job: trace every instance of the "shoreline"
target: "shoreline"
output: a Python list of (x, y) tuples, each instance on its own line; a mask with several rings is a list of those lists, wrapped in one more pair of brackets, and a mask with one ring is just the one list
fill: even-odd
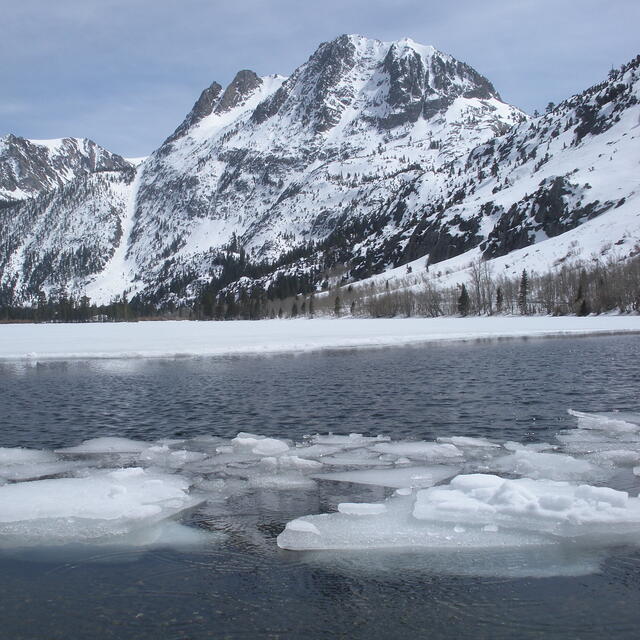
[(238, 355), (265, 355), (305, 353), (329, 350), (363, 349), (491, 341), (495, 340), (640, 335), (640, 316), (508, 316), (370, 319), (348, 318), (330, 318), (217, 322), (181, 321), (118, 323), (22, 324), (0, 326), (0, 362), (31, 361), (113, 359), (168, 359)]

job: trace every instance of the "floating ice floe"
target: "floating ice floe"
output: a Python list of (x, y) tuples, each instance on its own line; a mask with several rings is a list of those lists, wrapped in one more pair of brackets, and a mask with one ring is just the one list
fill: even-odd
[[(640, 542), (640, 509), (636, 495), (640, 485), (640, 416), (632, 413), (571, 413), (579, 427), (560, 432), (547, 442), (496, 442), (480, 437), (446, 435), (434, 441), (391, 440), (388, 436), (316, 434), (297, 441), (241, 432), (235, 437), (204, 436), (148, 442), (116, 437), (97, 438), (53, 451), (0, 448), (0, 549), (74, 544), (93, 545), (124, 544), (141, 546), (199, 539), (205, 529), (179, 524), (193, 510), (200, 527), (223, 518), (222, 529), (231, 531), (248, 517), (259, 519), (261, 513), (278, 513), (292, 519), (277, 539), (280, 547), (303, 550), (356, 549), (415, 550), (439, 567), (447, 554), (485, 549), (487, 558), (499, 551), (505, 559), (515, 548), (532, 556), (553, 558), (543, 571), (561, 573), (562, 552), (539, 552), (554, 547), (580, 549), (579, 568), (594, 566), (590, 559), (614, 545)], [(241, 535), (264, 537), (257, 528), (251, 533), (244, 528)], [(274, 544), (269, 533), (262, 544)], [(524, 566), (528, 561), (520, 554), (517, 561)]]
[(196, 506), (201, 500), (189, 494), (189, 480), (176, 475), (150, 473), (138, 467), (111, 471), (95, 471), (88, 477), (66, 478), (9, 484), (0, 487), (0, 547), (65, 544), (73, 542), (114, 543), (127, 536), (145, 537), (142, 530), (179, 516), (183, 512)]
[(338, 508), (338, 513), (302, 517), (289, 523), (278, 537), (278, 544), (281, 548), (298, 550), (428, 547), (432, 548), (485, 548), (555, 544), (562, 540), (569, 540), (596, 548), (616, 544), (637, 542), (640, 531), (640, 498), (630, 498), (626, 492), (603, 487), (525, 478), (511, 480), (488, 474), (457, 475), (448, 485), (419, 490), (414, 494), (398, 493), (383, 503)]
[(6, 482), (16, 482), (41, 479), (64, 475), (82, 468), (84, 464), (78, 461), (62, 461), (54, 453), (45, 451), (20, 448), (0, 448), (0, 485)]
[(93, 439), (87, 440), (79, 445), (65, 448), (57, 449), (55, 453), (76, 455), (83, 454), (89, 455), (114, 454), (124, 454), (139, 453), (149, 448), (150, 444), (145, 442), (141, 441), (118, 437), (100, 437)]
[[(279, 547), (296, 550), (419, 549), (483, 549), (539, 547), (562, 544), (577, 545), (586, 549), (602, 549), (620, 544), (640, 544), (640, 499), (625, 491), (597, 485), (623, 473), (640, 474), (640, 415), (630, 413), (607, 413), (593, 414), (569, 411), (578, 421), (578, 428), (557, 434), (558, 443), (505, 443), (501, 446), (481, 439), (455, 437), (439, 438), (438, 444), (425, 442), (393, 442), (372, 446), (375, 451), (416, 459), (449, 455), (456, 463), (452, 468), (465, 473), (440, 477), (427, 488), (419, 488), (419, 483), (412, 481), (410, 469), (351, 471), (329, 474), (316, 474), (314, 478), (347, 482), (370, 482), (388, 486), (407, 484), (379, 505), (364, 503), (361, 510), (338, 507), (338, 512), (302, 517), (288, 523), (278, 538)], [(452, 445), (458, 453), (438, 451), (437, 446)], [(470, 448), (487, 450), (482, 457), (472, 454)], [(409, 477), (403, 477), (402, 471), (409, 471)], [(625, 482), (633, 484), (627, 475)]]
[(316, 474), (314, 478), (320, 480), (346, 482), (358, 484), (364, 484), (394, 488), (430, 487), (456, 475), (459, 471), (460, 467), (449, 465), (434, 465), (430, 466), (417, 466), (388, 469), (376, 469)]
[(504, 456), (494, 460), (490, 465), (493, 471), (520, 475), (535, 479), (568, 480), (579, 480), (598, 479), (603, 473), (602, 469), (588, 461), (583, 459), (577, 459), (569, 455), (558, 453), (549, 453), (533, 451), (523, 448), (509, 455)]
[(454, 459), (463, 457), (462, 451), (453, 444), (441, 444), (430, 442), (421, 441), (419, 442), (392, 442), (373, 445), (373, 450), (380, 453), (400, 456), (416, 460), (436, 461)]

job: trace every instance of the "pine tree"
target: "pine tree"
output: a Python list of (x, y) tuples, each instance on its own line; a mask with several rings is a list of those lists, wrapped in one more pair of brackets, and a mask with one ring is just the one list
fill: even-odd
[(467, 316), (469, 312), (470, 308), (470, 299), (465, 285), (464, 284), (461, 286), (461, 290), (457, 305), (458, 307), (458, 311), (461, 316)]
[(586, 292), (587, 288), (587, 277), (586, 270), (582, 269), (580, 276), (578, 290), (574, 304), (574, 309), (577, 316), (587, 316), (591, 311), (590, 306), (587, 300)]
[(496, 291), (496, 305), (497, 313), (502, 313), (503, 309), (504, 302), (504, 298), (503, 294), (502, 289), (499, 285)]
[(298, 313), (298, 307), (296, 302), (294, 301), (292, 306), (291, 313), (291, 318), (293, 318), (297, 317)]
[(518, 299), (518, 304), (522, 315), (528, 315), (528, 305), (529, 283), (529, 279), (526, 270), (523, 270), (521, 278)]
[(336, 296), (334, 303), (334, 315), (338, 316), (338, 318), (341, 314), (341, 300), (339, 296)]

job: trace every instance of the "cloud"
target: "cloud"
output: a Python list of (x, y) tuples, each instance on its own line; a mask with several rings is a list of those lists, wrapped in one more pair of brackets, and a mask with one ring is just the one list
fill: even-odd
[(549, 100), (557, 101), (600, 80), (612, 65), (619, 65), (637, 54), (637, 26), (640, 22), (640, 3), (634, 0), (604, 3), (599, 0), (510, 0), (453, 0), (447, 3), (431, 0), (236, 0), (232, 2), (216, 0), (2, 0), (3, 37), (0, 41), (0, 87), (0, 134), (9, 131), (33, 137), (56, 137), (70, 133), (89, 136), (118, 152), (133, 156), (148, 153), (178, 125), (203, 88), (215, 80), (227, 84), (239, 68), (250, 68), (261, 74), (288, 73), (308, 58), (319, 43), (343, 33), (357, 33), (385, 40), (395, 40), (405, 36), (433, 45), (471, 64), (490, 79), (506, 99), (527, 110), (544, 107)]

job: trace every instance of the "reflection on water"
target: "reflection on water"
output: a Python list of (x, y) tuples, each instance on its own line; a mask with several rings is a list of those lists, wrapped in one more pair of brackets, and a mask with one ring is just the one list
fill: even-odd
[[(390, 491), (381, 488), (326, 482), (319, 491), (247, 491), (224, 503), (204, 506), (192, 514), (190, 524), (215, 536), (209, 544), (184, 551), (112, 549), (72, 554), (44, 551), (0, 557), (0, 638), (214, 638), (297, 637), (564, 638), (637, 637), (640, 553), (622, 548), (605, 558), (595, 552), (549, 546), (536, 550), (535, 566), (516, 551), (493, 552), (455, 551), (435, 554), (410, 552), (291, 553), (276, 549), (275, 540), (287, 521), (304, 514), (331, 511), (340, 501), (381, 501)], [(636, 336), (444, 346), (249, 358), (22, 363), (0, 364), (0, 411), (4, 417), (0, 446), (61, 447), (92, 437), (113, 435), (150, 440), (211, 434), (229, 437), (241, 430), (295, 439), (314, 432), (389, 434), (395, 439), (462, 435), (541, 442), (574, 422), (565, 412), (569, 406), (583, 411), (638, 410), (640, 342)], [(628, 473), (618, 483), (636, 486)]]

